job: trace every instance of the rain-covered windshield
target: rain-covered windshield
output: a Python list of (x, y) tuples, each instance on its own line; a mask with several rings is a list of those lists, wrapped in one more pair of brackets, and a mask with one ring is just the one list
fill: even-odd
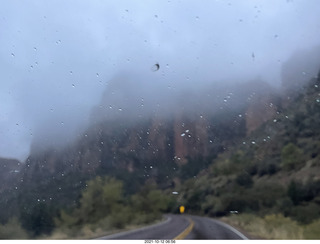
[[(14, 1), (2, 1), (0, 14), (0, 239), (91, 239), (96, 238), (151, 239), (319, 239), (320, 217), (320, 22), (320, 6), (318, 0), (184, 1), (98, 1)], [(157, 231), (144, 234), (135, 230), (158, 223)], [(130, 230), (135, 234), (126, 236), (118, 234)]]

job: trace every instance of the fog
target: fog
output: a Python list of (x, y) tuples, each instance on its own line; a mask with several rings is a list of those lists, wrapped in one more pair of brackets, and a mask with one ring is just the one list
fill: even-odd
[[(287, 60), (298, 50), (311, 49), (320, 44), (320, 6), (318, 0), (299, 1), (295, 0), (218, 1), (94, 1), (18, 1), (3, 1), (0, 10), (0, 88), (0, 157), (16, 158), (23, 161), (29, 154), (31, 145), (63, 145), (79, 135), (92, 119), (93, 108), (98, 106), (105, 98), (118, 84), (117, 91), (125, 90), (125, 97), (115, 97), (125, 108), (126, 102), (133, 101), (127, 96), (141, 94), (138, 113), (144, 113), (142, 104), (160, 104), (164, 111), (171, 111), (170, 97), (180, 96), (181, 92), (193, 92), (208, 85), (218, 87), (229, 80), (241, 82), (258, 78), (266, 81), (275, 87), (280, 87), (283, 63)], [(127, 111), (119, 106), (113, 110), (130, 115), (137, 116), (137, 111)]]

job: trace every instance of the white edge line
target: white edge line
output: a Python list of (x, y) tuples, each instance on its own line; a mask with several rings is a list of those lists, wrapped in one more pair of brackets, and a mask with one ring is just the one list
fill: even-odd
[(249, 238), (248, 238), (243, 234), (239, 231), (231, 226), (220, 221), (208, 218), (212, 221), (228, 229), (233, 232), (237, 235), (244, 240), (249, 240)]
[(129, 231), (121, 232), (114, 234), (103, 236), (95, 239), (98, 240), (104, 240), (105, 238), (107, 239), (121, 237), (123, 235), (125, 235), (141, 231), (146, 230), (150, 228), (154, 228), (155, 227), (160, 226), (169, 222), (173, 218), (169, 217), (165, 217), (168, 218), (164, 221), (150, 226), (143, 227), (138, 229), (134, 229)]

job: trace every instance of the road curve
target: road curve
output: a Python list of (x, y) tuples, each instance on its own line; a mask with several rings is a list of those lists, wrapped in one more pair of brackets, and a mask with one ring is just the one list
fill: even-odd
[(243, 234), (234, 228), (220, 221), (205, 217), (195, 216), (189, 215), (188, 217), (191, 219), (194, 224), (194, 226), (191, 232), (187, 235), (185, 239), (188, 240), (203, 240), (207, 239), (212, 240), (248, 240), (248, 238)]
[(165, 216), (166, 220), (158, 224), (153, 225), (135, 230), (124, 232), (119, 233), (112, 235), (102, 237), (97, 239), (104, 240), (140, 240), (151, 239), (155, 240), (160, 239), (184, 239), (189, 240), (200, 239), (207, 239), (211, 240), (215, 239), (224, 240), (249, 239), (237, 230), (230, 226), (226, 224), (216, 220), (210, 218), (190, 215), (176, 215), (170, 214)]

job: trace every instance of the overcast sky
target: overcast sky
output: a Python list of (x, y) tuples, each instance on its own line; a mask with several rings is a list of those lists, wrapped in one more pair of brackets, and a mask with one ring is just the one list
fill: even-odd
[[(0, 11), (0, 156), (23, 160), (28, 156), (33, 138), (41, 137), (47, 140), (64, 135), (68, 136), (74, 134), (78, 128), (86, 125), (92, 107), (98, 104), (110, 80), (120, 73), (133, 71), (141, 77), (145, 74), (150, 80), (154, 74), (156, 82), (165, 82), (174, 86), (185, 86), (191, 89), (209, 83), (218, 83), (224, 80), (259, 76), (276, 86), (280, 84), (281, 66), (296, 49), (311, 48), (320, 44), (320, 4), (318, 0), (271, 0), (187, 1), (161, 0), (121, 1), (75, 0), (39, 1), (28, 1), (2, 0)], [(159, 71), (154, 72), (154, 66), (157, 62), (161, 65)]]

